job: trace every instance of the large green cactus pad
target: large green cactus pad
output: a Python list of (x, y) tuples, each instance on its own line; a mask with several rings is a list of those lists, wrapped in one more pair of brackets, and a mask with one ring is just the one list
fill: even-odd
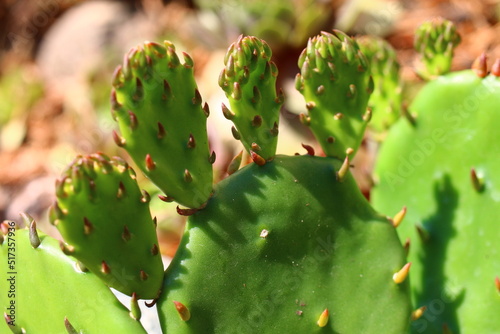
[[(78, 333), (92, 334), (111, 333), (146, 333), (140, 323), (129, 316), (129, 312), (115, 297), (96, 275), (89, 272), (82, 272), (77, 269), (76, 261), (62, 252), (58, 241), (48, 236), (39, 233), (40, 244), (36, 249), (31, 245), (28, 230), (15, 230), (15, 236), (10, 237), (6, 234), (0, 248), (0, 281), (0, 301), (2, 318), (4, 313), (11, 314), (8, 308), (13, 299), (15, 303), (15, 326), (11, 326), (12, 333), (50, 333), (59, 334), (68, 333), (65, 323), (65, 317)], [(11, 333), (3, 318), (0, 324), (0, 333)], [(9, 269), (8, 262), (9, 254), (15, 253), (14, 267)], [(7, 291), (13, 291), (16, 297), (10, 298)], [(10, 274), (13, 270), (17, 274)]]
[(51, 220), (56, 226), (67, 243), (70, 252), (110, 286), (128, 295), (136, 293), (139, 298), (153, 299), (157, 296), (163, 279), (163, 267), (156, 234), (156, 227), (148, 207), (149, 195), (140, 191), (135, 177), (135, 173), (123, 160), (116, 158), (110, 159), (101, 153), (88, 156), (78, 156), (63, 174), (56, 187), (57, 201), (51, 209)]
[[(164, 290), (159, 302), (160, 320), (166, 333), (403, 333), (408, 326), (411, 309), (407, 282), (397, 285), (391, 278), (404, 264), (404, 250), (393, 227), (386, 218), (375, 213), (362, 196), (349, 173), (342, 182), (337, 181), (336, 173), (342, 164), (337, 159), (306, 156), (285, 157), (278, 156), (263, 166), (249, 165), (219, 183), (206, 207), (189, 218), (187, 228), (179, 250), (166, 272)], [(320, 327), (317, 322), (325, 309), (330, 310), (325, 327)], [(179, 315), (174, 302), (181, 303), (189, 312), (182, 307)]]
[(194, 79), (193, 68), (194, 62), (187, 54), (183, 53), (184, 63), (180, 62), (173, 44), (167, 41), (162, 45), (148, 42), (143, 45), (133, 49), (125, 56), (123, 66), (118, 67), (115, 73), (111, 98), (113, 115), (119, 124), (121, 136), (115, 134), (116, 143), (125, 148), (143, 172), (168, 196), (180, 204), (193, 208), (198, 208), (206, 202), (212, 191), (212, 164), (215, 158), (209, 152), (206, 122), (209, 112), (207, 105), (202, 106), (202, 99)]
[(409, 260), (413, 263), (410, 275), (415, 306), (427, 306), (422, 318), (414, 322), (412, 328), (415, 333), (443, 333), (443, 326), (453, 333), (496, 333), (500, 328), (500, 295), (494, 282), (500, 273), (500, 231), (498, 220), (500, 213), (500, 159), (499, 130), (500, 124), (500, 78), (491, 75), (481, 80), (473, 71), (468, 70), (442, 76), (431, 82), (421, 91), (410, 107), (410, 112), (417, 115), (414, 126), (404, 118), (394, 125), (382, 147), (375, 172), (378, 181), (372, 195), (374, 206), (381, 212), (392, 215), (403, 206), (407, 206), (407, 217), (398, 230), (401, 240), (410, 239)]

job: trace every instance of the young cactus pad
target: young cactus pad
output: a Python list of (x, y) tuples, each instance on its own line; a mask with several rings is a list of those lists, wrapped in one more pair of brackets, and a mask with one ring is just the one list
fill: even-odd
[[(2, 319), (7, 314), (15, 326), (8, 326), (5, 320), (0, 321), (0, 332), (5, 333), (94, 333), (146, 333), (140, 323), (130, 317), (129, 312), (95, 274), (78, 270), (77, 261), (61, 252), (58, 241), (41, 233), (32, 224), (31, 229), (13, 230), (14, 222), (3, 222), (4, 233), (0, 243), (0, 278), (2, 283), (0, 287), (0, 300)], [(9, 264), (8, 260), (15, 251), (15, 260)], [(68, 331), (69, 326), (75, 329), (75, 332)]]
[(370, 128), (378, 133), (384, 132), (399, 118), (402, 102), (402, 82), (400, 74), (400, 66), (398, 62), (396, 53), (392, 46), (384, 39), (372, 36), (362, 36), (356, 39), (361, 50), (368, 60), (370, 67), (370, 73), (374, 82), (374, 90), (369, 99), (368, 106), (372, 111), (372, 116), (369, 125)]
[(266, 42), (252, 36), (240, 36), (238, 40), (230, 46), (225, 58), (225, 67), (220, 74), (219, 85), (225, 92), (230, 104), (232, 111), (223, 105), (224, 116), (232, 121), (236, 127), (232, 130), (235, 138), (241, 141), (246, 149), (257, 162), (259, 158), (265, 161), (273, 158), (276, 152), (280, 108), (283, 102), (283, 93), (276, 94), (276, 79), (278, 72), (276, 65), (271, 61), (272, 52)]
[(413, 333), (443, 333), (443, 328), (449, 329), (451, 333), (497, 333), (500, 328), (500, 288), (497, 280), (500, 273), (500, 229), (498, 224), (500, 191), (500, 149), (499, 142), (500, 112), (500, 81), (497, 61), (492, 74), (482, 78), (470, 70), (447, 74), (428, 83), (420, 92), (408, 110), (416, 115), (414, 125), (402, 118), (393, 126), (381, 149), (375, 171), (378, 181), (372, 195), (374, 205), (381, 213), (394, 214), (403, 206), (408, 207), (405, 221), (398, 229), (401, 240), (409, 240), (409, 260), (413, 263), (410, 275), (415, 307), (426, 306), (423, 316), (412, 324)]
[(370, 75), (368, 62), (366, 58), (361, 52), (356, 42), (340, 31), (334, 31), (334, 35), (326, 32), (309, 40), (307, 47), (303, 51), (298, 62), (301, 73), (296, 76), (296, 87), (305, 98), (308, 115), (302, 115), (303, 122), (310, 127), (323, 149), (327, 155), (343, 159), (347, 155), (346, 151), (356, 151), (360, 144), (367, 124), (371, 117), (371, 113), (367, 108), (368, 99), (373, 90), (373, 81)]
[(82, 262), (88, 269), (101, 278), (110, 286), (128, 295), (136, 293), (139, 298), (151, 299), (157, 297), (163, 277), (163, 267), (157, 239), (155, 226), (148, 207), (149, 195), (141, 192), (135, 179), (135, 173), (123, 160), (116, 158), (110, 159), (101, 153), (88, 156), (78, 156), (63, 174), (62, 178), (56, 184), (57, 201), (51, 209), (51, 222), (56, 226), (67, 243), (67, 251)]
[(453, 22), (440, 18), (425, 22), (419, 26), (415, 34), (415, 39), (414, 44), (415, 48), (420, 55), (423, 67), (418, 72), (424, 79), (430, 79), (434, 77), (448, 73), (450, 70), (453, 56), (454, 48), (460, 43), (461, 39)]
[(185, 63), (180, 63), (173, 44), (166, 42), (164, 46), (148, 42), (141, 47), (134, 48), (125, 56), (123, 66), (119, 66), (115, 72), (111, 97), (112, 112), (119, 125), (121, 136), (114, 132), (115, 143), (126, 149), (140, 169), (171, 199), (182, 205), (192, 208), (199, 208), (207, 201), (212, 191), (212, 164), (216, 158), (209, 151), (206, 122), (209, 112), (208, 105), (202, 106), (202, 99), (194, 80), (193, 69), (193, 61), (187, 54), (183, 54)]
[(190, 216), (179, 250), (166, 272), (164, 290), (158, 302), (160, 320), (165, 333), (392, 333), (397, 334), (404, 333), (408, 326), (411, 311), (407, 281), (397, 285), (391, 276), (405, 265), (405, 253), (393, 227), (386, 218), (375, 213), (359, 191), (353, 178), (348, 173), (340, 183), (336, 175), (342, 164), (338, 159), (307, 156), (278, 156), (261, 167), (252, 163), (217, 184), (214, 194), (205, 208)]

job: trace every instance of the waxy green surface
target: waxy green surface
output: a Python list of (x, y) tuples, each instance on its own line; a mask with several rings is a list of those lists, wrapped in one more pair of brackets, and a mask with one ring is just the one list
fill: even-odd
[[(408, 326), (411, 309), (407, 282), (397, 286), (391, 278), (405, 263), (404, 251), (393, 227), (386, 218), (374, 212), (359, 191), (351, 176), (347, 175), (343, 182), (337, 182), (335, 173), (342, 163), (336, 159), (305, 156), (279, 156), (262, 166), (250, 164), (219, 183), (206, 207), (190, 217), (178, 252), (166, 272), (164, 289), (158, 305), (162, 327), (168, 333), (399, 333), (403, 333)], [(189, 321), (182, 321), (172, 302), (177, 300), (187, 307), (191, 315)], [(326, 327), (320, 328), (316, 323), (320, 315), (327, 307), (330, 315)]]
[[(149, 210), (149, 196), (141, 192), (137, 183), (135, 173), (123, 160), (116, 158), (110, 159), (101, 153), (88, 156), (81, 156), (76, 158), (63, 174), (56, 187), (57, 203), (52, 207), (51, 222), (56, 225), (72, 253), (77, 258), (91, 271), (101, 278), (110, 286), (128, 295), (135, 292), (139, 298), (150, 299), (157, 297), (163, 278), (163, 266), (156, 234), (156, 227)], [(107, 270), (103, 268), (104, 262)]]
[(212, 164), (215, 158), (209, 151), (206, 122), (209, 112), (207, 104), (202, 106), (202, 98), (197, 88), (193, 73), (194, 61), (184, 52), (182, 64), (173, 44), (167, 41), (163, 45), (147, 42), (142, 46), (133, 49), (125, 56), (123, 65), (118, 67), (115, 73), (111, 98), (113, 116), (119, 124), (120, 133), (114, 140), (129, 153), (139, 167), (167, 196), (184, 206), (195, 208), (202, 206), (208, 199), (212, 191)]
[(279, 118), (279, 113), (283, 100), (283, 92), (276, 93), (276, 83), (278, 72), (277, 66), (271, 61), (272, 53), (270, 48), (266, 42), (254, 36), (240, 36), (237, 41), (230, 46), (224, 60), (225, 67), (222, 71), (219, 78), (219, 85), (224, 91), (229, 101), (231, 110), (225, 110), (223, 114), (235, 124), (237, 132), (233, 131), (233, 136), (240, 140), (248, 152), (253, 151), (265, 160), (271, 159), (276, 153)]
[(6, 236), (0, 247), (0, 279), (2, 283), (0, 287), (0, 301), (2, 317), (0, 323), (0, 333), (11, 333), (2, 316), (11, 300), (15, 300), (16, 317), (12, 333), (21, 333), (22, 329), (27, 333), (46, 333), (63, 334), (67, 333), (65, 326), (65, 317), (78, 332), (91, 334), (112, 333), (146, 333), (140, 323), (129, 316), (129, 311), (117, 300), (113, 294), (95, 274), (78, 270), (75, 259), (64, 254), (59, 247), (59, 241), (38, 232), (41, 243), (36, 249), (30, 244), (28, 230), (24, 229), (15, 231), (15, 281), (15, 298), (9, 298), (7, 288), (10, 290), (10, 282), (6, 280), (12, 276), (7, 260), (10, 251), (8, 244), (11, 240)]
[[(500, 215), (500, 150), (498, 131), (500, 124), (500, 78), (490, 75), (481, 80), (471, 69), (439, 77), (425, 86), (408, 110), (417, 115), (414, 126), (405, 119), (400, 119), (391, 130), (382, 147), (375, 170), (377, 183), (372, 195), (374, 207), (382, 213), (393, 215), (407, 205), (407, 216), (398, 230), (401, 241), (410, 240), (409, 261), (413, 262), (410, 274), (414, 307), (427, 306), (424, 316), (412, 324), (413, 333), (443, 333), (443, 325), (448, 326), (452, 333), (496, 333), (500, 328), (500, 294), (495, 285), (495, 278), (500, 275), (500, 230), (498, 222)], [(484, 184), (483, 189), (476, 191), (470, 174), (472, 167)], [(424, 240), (419, 236), (417, 225), (426, 230)]]

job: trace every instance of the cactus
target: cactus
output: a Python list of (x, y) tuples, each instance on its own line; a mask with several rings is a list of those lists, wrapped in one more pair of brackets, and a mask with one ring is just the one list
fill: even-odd
[[(185, 235), (175, 258), (166, 272), (164, 292), (159, 300), (160, 320), (166, 333), (310, 333), (320, 331), (317, 322), (324, 310), (328, 309), (330, 316), (326, 325), (329, 332), (352, 333), (360, 331), (364, 333), (402, 333), (408, 325), (410, 307), (407, 297), (407, 283), (398, 286), (390, 277), (404, 265), (404, 252), (391, 224), (372, 210), (356, 187), (354, 180), (348, 174), (342, 182), (337, 180), (335, 171), (341, 169), (341, 162), (331, 158), (312, 157), (308, 155), (291, 157), (278, 155), (263, 166), (251, 164), (219, 183), (207, 207), (190, 217)], [(177, 314), (174, 302), (182, 303), (192, 316), (187, 320)]]
[[(324, 330), (331, 332), (400, 333), (407, 328), (411, 311), (407, 293), (409, 284), (404, 281), (404, 273), (396, 283), (391, 277), (405, 265), (404, 251), (389, 220), (373, 211), (360, 192), (348, 171), (350, 162), (333, 157), (316, 157), (309, 147), (309, 155), (289, 157), (274, 154), (274, 136), (269, 136), (276, 114), (262, 115), (265, 135), (272, 141), (264, 156), (256, 156), (251, 146), (245, 145), (255, 161), (217, 184), (207, 206), (189, 217), (184, 236), (178, 251), (166, 272), (163, 292), (158, 301), (161, 326), (168, 333), (248, 333), (295, 332), (306, 333)], [(228, 50), (222, 84), (231, 100), (244, 101), (245, 105), (232, 104), (232, 118), (244, 144), (257, 138), (261, 127), (251, 127), (251, 121), (256, 109), (253, 99), (256, 91), (262, 92), (262, 109), (268, 103), (277, 110), (281, 101), (275, 101), (274, 85), (260, 79), (262, 74), (274, 77), (265, 44), (254, 37), (241, 38)], [(331, 71), (304, 76), (304, 86), (323, 85), (324, 96), (338, 96), (337, 105), (344, 103), (358, 107), (356, 111), (362, 123), (350, 147), (355, 148), (365, 123), (362, 117), (369, 94), (366, 90), (370, 82), (362, 57), (348, 37), (337, 32), (341, 39), (325, 33), (310, 42), (304, 54), (311, 55), (306, 61), (321, 64), (334, 60), (329, 45), (335, 52), (335, 61), (340, 62), (334, 73), (343, 79), (331, 84)], [(342, 127), (322, 129), (321, 135), (348, 138), (350, 121), (345, 119), (347, 135)], [(248, 56), (264, 55), (260, 66), (246, 66)], [(361, 93), (348, 97), (349, 86), (354, 83), (359, 86)], [(333, 115), (318, 106), (315, 116), (322, 119)], [(240, 75), (249, 78), (245, 88), (240, 87)], [(245, 122), (238, 122), (236, 115), (247, 118)], [(337, 154), (343, 157), (347, 145)], [(352, 73), (359, 75), (345, 80)], [(265, 90), (270, 97), (264, 98)]]
[(372, 117), (368, 126), (377, 133), (381, 134), (385, 131), (399, 118), (402, 104), (402, 80), (400, 76), (400, 66), (398, 62), (396, 52), (388, 42), (380, 38), (372, 36), (362, 36), (356, 39), (360, 49), (367, 59), (370, 65), (370, 73), (374, 82), (374, 90), (368, 102), (368, 106), (372, 111)]
[(163, 277), (163, 268), (156, 235), (155, 226), (148, 207), (149, 195), (141, 192), (135, 179), (135, 172), (122, 160), (118, 158), (110, 159), (102, 153), (77, 157), (57, 182), (56, 189), (57, 201), (51, 208), (51, 222), (56, 226), (67, 243), (67, 251), (82, 262), (90, 271), (101, 278), (110, 286), (128, 295), (136, 294), (138, 298), (154, 299), (158, 294)]
[(193, 71), (193, 61), (189, 55), (183, 53), (184, 63), (180, 63), (173, 44), (166, 42), (164, 46), (146, 41), (143, 47), (134, 48), (125, 56), (123, 65), (117, 68), (114, 75), (111, 99), (113, 114), (119, 125), (121, 134), (114, 132), (115, 142), (126, 149), (139, 167), (167, 196), (166, 197), (190, 208), (198, 208), (203, 206), (210, 196), (212, 189), (212, 164), (216, 157), (209, 153), (206, 120), (209, 114), (208, 104), (202, 105), (202, 99), (194, 80)]
[(454, 48), (459, 44), (461, 40), (460, 36), (457, 32), (455, 26), (452, 22), (442, 18), (438, 18), (428, 21), (420, 25), (415, 34), (415, 40), (414, 44), (416, 49), (420, 54), (423, 65), (418, 71), (419, 75), (426, 79), (430, 79), (434, 77), (448, 73), (450, 71)]
[[(482, 54), (475, 63), (473, 69), (450, 73), (431, 80), (419, 93), (409, 108), (412, 120), (401, 118), (391, 129), (381, 149), (375, 171), (377, 183), (372, 195), (374, 206), (381, 212), (392, 214), (404, 205), (407, 209), (406, 221), (398, 229), (399, 237), (409, 245), (409, 260), (413, 263), (410, 275), (412, 286), (412, 296), (415, 306), (425, 310), (420, 318), (411, 324), (412, 333), (497, 333), (500, 327), (499, 279), (500, 265), (498, 247), (500, 232), (495, 218), (500, 214), (498, 207), (499, 180), (497, 172), (500, 168), (498, 157), (500, 153), (495, 139), (500, 119), (497, 109), (500, 104), (500, 60), (496, 61), (489, 74), (486, 65), (486, 58)], [(432, 35), (440, 31), (427, 33)]]
[(88, 271), (82, 272), (76, 260), (64, 254), (59, 245), (58, 241), (38, 231), (34, 222), (30, 219), (29, 228), (17, 230), (13, 221), (2, 223), (0, 235), (0, 249), (1, 267), (0, 278), (2, 282), (0, 300), (2, 307), (2, 315), (5, 320), (0, 322), (0, 333), (118, 333), (146, 333), (141, 324), (130, 316), (128, 311), (115, 297), (97, 276)]
[(254, 161), (265, 161), (274, 157), (276, 151), (279, 119), (279, 110), (283, 102), (283, 93), (276, 94), (276, 79), (278, 72), (276, 65), (270, 60), (272, 53), (266, 42), (254, 37), (246, 37), (240, 36), (237, 41), (230, 46), (225, 58), (225, 67), (221, 73), (219, 80), (220, 87), (224, 90), (229, 101), (232, 111), (222, 105), (224, 116), (232, 121), (237, 127), (232, 129), (234, 137), (242, 142), (246, 150), (250, 152)]
[[(367, 61), (354, 40), (338, 31), (313, 37), (299, 58), (300, 73), (295, 82), (305, 98), (310, 115), (301, 117), (311, 128), (328, 156), (320, 158), (308, 144), (306, 155), (288, 156), (276, 154), (279, 111), (284, 97), (275, 86), (277, 71), (271, 60), (271, 51), (265, 42), (255, 37), (241, 37), (229, 48), (219, 83), (228, 96), (230, 107), (222, 110), (235, 124), (234, 132), (254, 161), (237, 171), (240, 154), (232, 165), (230, 175), (213, 187), (211, 164), (215, 156), (209, 154), (206, 132), (207, 104), (203, 108), (193, 75), (193, 61), (186, 53), (182, 65), (170, 41), (162, 45), (148, 42), (130, 52), (115, 72), (111, 96), (112, 112), (121, 131), (113, 134), (116, 143), (127, 151), (141, 169), (166, 195), (161, 198), (179, 203), (178, 213), (189, 216), (180, 247), (168, 268), (163, 274), (155, 233), (155, 225), (148, 210), (148, 195), (139, 191), (132, 169), (119, 158), (109, 158), (101, 153), (77, 157), (56, 183), (56, 201), (49, 216), (65, 240), (64, 250), (75, 257), (106, 284), (138, 298), (156, 298), (162, 330), (166, 333), (396, 333), (404, 333), (409, 327), (412, 307), (407, 277), (411, 266), (394, 227), (401, 222), (405, 211), (390, 219), (375, 212), (358, 188), (350, 172), (350, 159), (358, 147), (371, 114), (366, 105), (374, 86)], [(76, 332), (85, 327), (69, 318), (68, 332)], [(135, 303), (130, 313), (138, 319)]]
[(343, 159), (350, 152), (356, 151), (362, 139), (365, 128), (371, 117), (371, 113), (367, 108), (368, 99), (373, 90), (373, 81), (370, 75), (367, 58), (361, 53), (356, 42), (340, 31), (334, 31), (334, 34), (324, 32), (320, 35), (309, 40), (307, 47), (300, 56), (298, 62), (301, 72), (296, 78), (296, 88), (302, 93), (307, 103), (308, 115), (302, 115), (302, 121), (310, 127), (327, 155)]

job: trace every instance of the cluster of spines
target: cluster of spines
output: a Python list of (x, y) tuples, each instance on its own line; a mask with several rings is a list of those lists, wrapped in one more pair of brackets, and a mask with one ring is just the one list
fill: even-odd
[(344, 159), (349, 154), (357, 150), (361, 141), (367, 124), (371, 118), (371, 112), (367, 107), (368, 100), (374, 88), (373, 81), (369, 72), (369, 65), (367, 60), (360, 50), (356, 42), (340, 31), (334, 30), (333, 34), (325, 32), (309, 40), (307, 46), (300, 55), (298, 63), (301, 72), (296, 76), (295, 87), (305, 97), (308, 115), (301, 115), (301, 121), (310, 127), (327, 155)]
[(148, 205), (150, 198), (148, 193), (139, 189), (135, 173), (124, 160), (116, 157), (111, 159), (103, 154), (98, 153), (87, 156), (78, 156), (56, 182), (56, 192), (57, 200), (50, 209), (50, 221), (56, 226), (67, 243), (61, 243), (61, 247), (64, 252), (77, 258), (85, 267), (104, 280), (107, 284), (128, 295), (135, 293), (142, 298), (154, 298), (159, 290), (163, 274), (163, 268), (156, 235), (156, 220), (151, 218)]
[(454, 48), (460, 43), (461, 39), (457, 31), (455, 26), (452, 22), (442, 18), (438, 18), (425, 22), (419, 26), (415, 34), (414, 47), (420, 55), (424, 67), (417, 72), (424, 78), (429, 79), (444, 74), (450, 71)]
[(114, 75), (111, 102), (113, 117), (119, 124), (121, 134), (114, 132), (113, 137), (117, 145), (126, 149), (143, 172), (165, 193), (167, 198), (187, 207), (198, 208), (204, 205), (212, 193), (212, 165), (215, 160), (214, 153), (210, 154), (206, 126), (206, 119), (210, 113), (208, 104), (202, 104), (202, 98), (195, 81), (193, 71), (194, 62), (187, 53), (183, 53), (183, 64), (180, 60), (172, 43), (165, 41), (164, 46), (147, 41), (142, 47), (133, 48), (125, 57), (123, 64), (117, 68)]
[(282, 91), (276, 92), (276, 80), (278, 73), (277, 65), (271, 61), (272, 53), (266, 42), (256, 37), (241, 35), (236, 42), (230, 46), (224, 60), (225, 67), (219, 77), (219, 85), (225, 92), (230, 104), (231, 110), (223, 104), (222, 109), (224, 116), (236, 125), (232, 129), (232, 133), (235, 139), (240, 140), (255, 162), (260, 165), (273, 158), (276, 152), (279, 118), (279, 112), (284, 99)]

